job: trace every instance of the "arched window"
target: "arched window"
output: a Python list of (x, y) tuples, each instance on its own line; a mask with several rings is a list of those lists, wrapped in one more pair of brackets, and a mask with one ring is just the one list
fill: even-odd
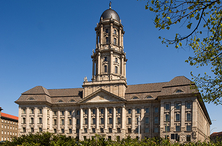
[(31, 97), (29, 98), (27, 99), (29, 100), (36, 100), (32, 97)]
[(150, 98), (154, 98), (153, 97), (149, 95), (150, 96), (145, 97), (146, 99)]
[(115, 62), (118, 63), (118, 58), (115, 58)]
[(114, 30), (114, 34), (116, 34), (116, 30)]
[(139, 99), (139, 98), (135, 96), (131, 99)]
[(64, 101), (62, 100), (57, 101), (60, 102), (60, 103)]
[(175, 91), (177, 92), (175, 93), (179, 93), (183, 92), (183, 91), (179, 89)]
[(75, 100), (71, 99), (70, 102), (75, 102)]
[(104, 72), (107, 72), (107, 65), (105, 65), (104, 68)]
[(116, 45), (116, 38), (114, 38), (114, 45)]
[(115, 73), (118, 73), (118, 68), (119, 67), (115, 66)]

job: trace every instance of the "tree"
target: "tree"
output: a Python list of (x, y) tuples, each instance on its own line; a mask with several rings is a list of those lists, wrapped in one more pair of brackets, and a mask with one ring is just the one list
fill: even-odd
[(202, 74), (194, 75), (191, 71), (192, 78), (202, 95), (203, 100), (206, 102), (211, 103), (211, 102), (217, 105), (222, 103), (222, 45), (221, 47), (222, 39), (222, 9), (221, 0), (152, 0), (147, 2), (145, 8), (151, 11), (156, 13), (156, 16), (154, 22), (156, 28), (169, 30), (173, 26), (180, 24), (187, 29), (190, 29), (190, 33), (188, 33), (183, 36), (177, 32), (174, 39), (168, 39), (159, 37), (166, 46), (175, 45), (175, 48), (180, 48), (184, 46), (188, 46), (192, 48), (194, 52), (194, 56), (189, 57), (185, 62), (189, 63), (192, 66), (198, 67), (210, 65), (213, 76), (208, 75), (206, 72)]

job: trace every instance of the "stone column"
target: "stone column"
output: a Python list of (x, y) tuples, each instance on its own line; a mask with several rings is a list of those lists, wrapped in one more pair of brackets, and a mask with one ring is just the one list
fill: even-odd
[(101, 53), (100, 55), (100, 51), (98, 54), (98, 64), (97, 62), (98, 73), (97, 78), (99, 82), (100, 80), (101, 69), (100, 68), (101, 66), (100, 61), (101, 63), (100, 57)]
[(107, 131), (107, 107), (105, 107), (105, 117), (104, 115), (105, 120), (104, 127), (105, 127), (105, 131)]
[(171, 107), (170, 105), (171, 109), (170, 107), (171, 112), (170, 115), (171, 116), (170, 121), (170, 130), (171, 132), (175, 129), (174, 125), (175, 127), (174, 123), (175, 119), (174, 117), (175, 113), (174, 104), (174, 102), (171, 102)]
[(98, 133), (99, 130), (99, 108), (97, 106), (96, 111), (96, 127)]
[(120, 26), (119, 30), (118, 41), (119, 39), (118, 45), (121, 46), (121, 36), (122, 36), (121, 32), (122, 30)]
[[(164, 102), (161, 102), (160, 109), (160, 137), (164, 138), (163, 131), (165, 131), (164, 118), (165, 120), (164, 111)], [(154, 111), (149, 111), (152, 112)], [(153, 110), (153, 107), (152, 108)], [(153, 115), (153, 114), (152, 113), (152, 115)], [(153, 121), (152, 122), (153, 124)]]
[(60, 133), (61, 129), (60, 128), (60, 110), (58, 110), (57, 115), (57, 133)]
[(65, 129), (64, 129), (66, 134), (67, 132), (68, 134), (68, 112), (66, 108), (65, 113), (65, 120), (64, 118)]
[(133, 106), (132, 113), (132, 131), (135, 130), (135, 122), (136, 124), (135, 115), (135, 108)]
[(185, 129), (185, 103), (186, 102), (182, 101), (181, 110), (181, 131), (185, 131), (186, 127)]
[(83, 129), (83, 121), (84, 123), (83, 118), (83, 113), (84, 115), (83, 110), (81, 107), (80, 112), (80, 131), (84, 130)]
[(197, 99), (193, 102), (192, 107), (192, 127), (198, 128), (197, 127), (197, 116), (198, 118), (197, 113)]
[(113, 23), (111, 21), (110, 28), (110, 43), (112, 46), (113, 42)]
[(52, 127), (53, 121), (53, 115), (51, 114), (53, 114), (51, 110), (49, 110), (49, 126), (50, 124), (49, 128), (49, 132), (51, 132), (52, 134), (53, 130), (53, 125)]
[(101, 24), (100, 31), (100, 44), (103, 44), (103, 37), (104, 39), (103, 34), (103, 24)]
[(126, 128), (126, 116), (125, 105), (123, 105), (122, 108), (122, 115), (121, 113), (122, 119), (122, 124), (121, 122), (122, 126), (122, 130), (123, 132)]
[(37, 127), (38, 121), (38, 108), (36, 106), (34, 109), (34, 128), (35, 134), (38, 130), (38, 125)]
[(116, 129), (116, 107), (113, 107), (113, 129)]
[(143, 134), (142, 133), (144, 133), (144, 128), (145, 130), (144, 125), (144, 119), (145, 121), (144, 116), (144, 107), (142, 107), (141, 110), (141, 120), (140, 118), (141, 121), (141, 139)]
[(30, 110), (28, 106), (26, 109), (26, 133), (29, 133), (30, 131), (30, 125), (29, 127), (30, 120), (29, 116), (30, 112)]
[(121, 72), (120, 72), (123, 77), (124, 75), (124, 55), (121, 55)]
[(46, 132), (47, 130), (47, 108), (45, 107), (44, 106), (42, 110), (43, 114), (42, 122), (43, 126), (43, 132)]
[[(19, 118), (18, 121), (18, 132), (19, 136), (22, 131), (22, 115), (21, 117), (22, 113), (22, 109), (23, 108), (19, 107), (18, 118)], [(35, 124), (36, 126), (36, 123)]]
[(92, 109), (88, 108), (88, 128), (90, 132), (91, 126), (91, 110)]
[(109, 74), (112, 75), (113, 71), (113, 51), (111, 51), (110, 54), (110, 69)]
[(76, 111), (78, 110), (74, 110), (72, 116), (72, 129), (75, 134), (76, 132)]

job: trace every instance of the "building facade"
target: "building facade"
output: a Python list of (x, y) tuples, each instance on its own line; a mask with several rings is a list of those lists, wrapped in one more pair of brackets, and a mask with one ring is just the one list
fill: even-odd
[(18, 117), (4, 113), (1, 112), (3, 109), (0, 107), (0, 133), (1, 131), (0, 136), (1, 140), (0, 141), (7, 141), (5, 140), (11, 141), (12, 137), (16, 136), (17, 138), (18, 134)]
[(92, 60), (92, 78), (90, 82), (86, 77), (81, 88), (57, 89), (47, 89), (41, 86), (37, 86), (23, 93), (16, 102), (19, 106), (19, 122), (18, 129), (20, 135), (29, 133), (33, 133), (47, 131), (54, 133), (64, 134), (68, 136), (76, 137), (81, 140), (91, 138), (98, 134), (103, 136), (108, 139), (116, 140), (125, 138), (129, 136), (132, 138), (168, 137), (174, 141), (204, 141), (210, 134), (210, 127), (211, 121), (204, 104), (198, 91), (189, 87), (196, 86), (188, 79), (183, 76), (177, 77), (168, 82), (147, 84), (127, 85), (126, 78), (126, 65), (127, 61), (123, 46), (124, 30), (119, 15), (111, 7), (103, 12), (95, 29), (96, 33), (96, 47), (91, 56)]

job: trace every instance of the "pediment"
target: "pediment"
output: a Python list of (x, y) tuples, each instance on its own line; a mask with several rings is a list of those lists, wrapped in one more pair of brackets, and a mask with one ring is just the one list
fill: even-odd
[(109, 102), (113, 102), (126, 101), (126, 100), (120, 97), (105, 90), (101, 88), (102, 89), (99, 89), (86, 97), (79, 102), (80, 103), (94, 103)]

